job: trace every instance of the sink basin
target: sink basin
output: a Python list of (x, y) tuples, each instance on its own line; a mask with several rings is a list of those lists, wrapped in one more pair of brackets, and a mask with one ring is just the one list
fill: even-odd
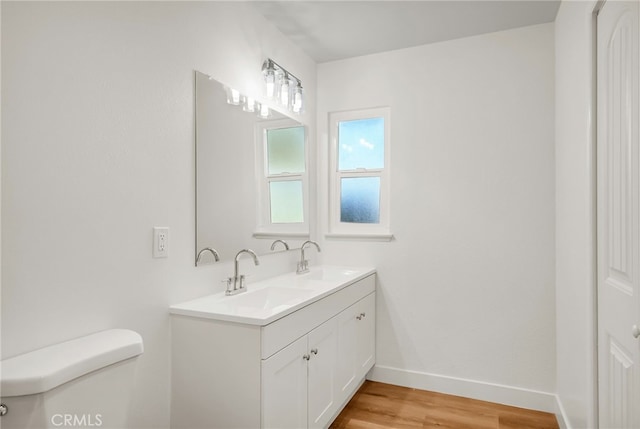
[(272, 286), (254, 286), (250, 284), (247, 292), (232, 296), (227, 296), (223, 293), (208, 296), (171, 307), (171, 313), (233, 321), (240, 321), (253, 324), (261, 324), (268, 321), (277, 315), (306, 301), (314, 295), (316, 291), (308, 289)]
[(304, 281), (305, 279), (332, 282), (348, 280), (359, 274), (359, 270), (337, 267), (318, 267), (320, 268), (313, 269), (308, 273), (300, 275), (300, 280)]
[(341, 289), (356, 281), (374, 273), (376, 269), (370, 268), (353, 268), (330, 266), (311, 267), (310, 273), (298, 275), (293, 272), (257, 282), (248, 284), (248, 291), (237, 295), (227, 296), (223, 292), (175, 305), (170, 307), (170, 313), (180, 315), (227, 321), (255, 325), (264, 326), (278, 319)]
[(313, 294), (313, 291), (302, 289), (298, 289), (272, 286), (253, 291), (249, 291), (245, 293), (231, 297), (224, 303), (244, 309), (256, 309), (267, 310), (290, 305), (303, 301)]

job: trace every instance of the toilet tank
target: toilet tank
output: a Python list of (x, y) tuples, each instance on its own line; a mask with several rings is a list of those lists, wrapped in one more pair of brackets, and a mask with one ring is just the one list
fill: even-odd
[(137, 358), (143, 351), (142, 338), (136, 332), (122, 329), (113, 329), (51, 346), (5, 360), (0, 363), (0, 402), (6, 406), (8, 412), (0, 418), (0, 429), (82, 428), (126, 429), (128, 424)]

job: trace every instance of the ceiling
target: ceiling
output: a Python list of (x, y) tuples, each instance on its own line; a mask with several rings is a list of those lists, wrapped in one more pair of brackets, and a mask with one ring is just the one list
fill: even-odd
[(470, 1), (446, 0), (399, 1), (382, 0), (374, 1), (333, 0), (317, 1), (289, 0), (285, 1), (255, 1), (251, 3), (261, 14), (308, 54), (312, 58), (319, 63), (476, 35), (554, 21), (560, 1), (544, 0), (510, 0), (494, 1), (474, 0)]

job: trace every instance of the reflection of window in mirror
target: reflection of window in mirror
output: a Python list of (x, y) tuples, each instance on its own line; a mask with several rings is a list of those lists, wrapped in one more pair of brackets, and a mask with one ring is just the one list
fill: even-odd
[(256, 156), (257, 183), (259, 196), (258, 211), (258, 227), (256, 231), (258, 235), (275, 235), (308, 236), (308, 206), (307, 163), (305, 127), (287, 120), (266, 122), (259, 124), (256, 135), (257, 145)]

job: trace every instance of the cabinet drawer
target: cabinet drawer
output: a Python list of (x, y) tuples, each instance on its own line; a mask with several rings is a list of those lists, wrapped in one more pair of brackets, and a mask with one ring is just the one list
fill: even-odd
[(361, 299), (375, 290), (375, 273), (364, 278), (287, 316), (261, 328), (262, 332), (261, 339), (261, 350), (262, 360), (267, 358), (329, 319), (336, 315), (357, 301)]

